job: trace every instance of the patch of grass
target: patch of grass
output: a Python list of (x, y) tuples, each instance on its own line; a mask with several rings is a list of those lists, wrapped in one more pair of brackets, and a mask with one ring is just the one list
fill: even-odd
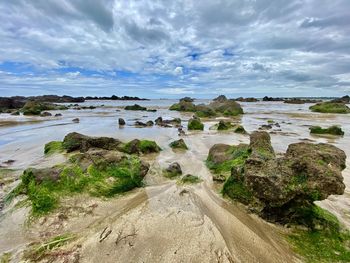
[(84, 192), (94, 196), (105, 197), (110, 197), (142, 186), (141, 165), (141, 161), (135, 156), (129, 156), (117, 164), (91, 164), (86, 171), (82, 170), (79, 165), (74, 163), (68, 164), (62, 167), (56, 179), (50, 175), (50, 170), (47, 171), (47, 175), (40, 174), (40, 181), (36, 176), (36, 171), (28, 168), (23, 174), (21, 178), (22, 180), (21, 184), (10, 193), (7, 198), (12, 198), (19, 194), (26, 194), (32, 205), (32, 212), (34, 216), (40, 216), (49, 212), (57, 207), (61, 196), (67, 196)]
[(232, 176), (230, 176), (225, 182), (222, 189), (222, 193), (227, 196), (234, 200), (236, 200), (243, 203), (244, 204), (248, 204), (252, 201), (253, 197), (253, 195), (246, 187), (243, 183), (242, 181), (238, 180)]
[(36, 262), (41, 260), (47, 256), (53, 251), (61, 247), (71, 241), (75, 238), (75, 236), (70, 234), (66, 234), (64, 235), (60, 235), (40, 244), (36, 244), (31, 247), (30, 249), (26, 250), (24, 254), (24, 258), (31, 261)]
[(310, 133), (313, 134), (323, 134), (340, 135), (340, 136), (344, 135), (344, 131), (338, 126), (334, 125), (327, 128), (323, 128), (319, 126), (316, 126), (310, 127)]
[(180, 181), (181, 183), (186, 184), (193, 184), (201, 182), (202, 180), (197, 176), (189, 174), (188, 174), (184, 176), (183, 176)]
[(62, 152), (64, 149), (61, 141), (52, 141), (46, 144), (45, 143), (44, 151), (45, 155), (50, 155), (56, 153)]
[(325, 210), (317, 206), (313, 206), (305, 216), (310, 218), (310, 220), (319, 220), (319, 225), (317, 229), (313, 228), (306, 230), (294, 230), (287, 238), (292, 245), (295, 252), (303, 256), (306, 262), (350, 262), (350, 251), (349, 247), (350, 241), (350, 233), (347, 231), (342, 231), (339, 223), (336, 217)]

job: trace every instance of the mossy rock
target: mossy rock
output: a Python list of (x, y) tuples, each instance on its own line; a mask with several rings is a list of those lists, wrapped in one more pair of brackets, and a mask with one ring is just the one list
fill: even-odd
[(133, 105), (127, 106), (123, 109), (127, 110), (140, 111), (145, 111), (148, 109), (145, 107), (143, 107), (137, 104), (135, 104)]
[(21, 110), (22, 111), (24, 115), (40, 115), (42, 111), (53, 110), (58, 109), (61, 107), (53, 104), (34, 101), (27, 101)]
[(134, 154), (145, 153), (143, 154), (152, 153), (158, 153), (161, 149), (157, 144), (156, 142), (149, 140), (141, 140), (135, 139), (125, 144), (121, 149), (123, 151), (130, 154)]
[(191, 118), (188, 122), (188, 130), (202, 130), (204, 129), (204, 125), (203, 124), (199, 118)]
[(176, 140), (170, 143), (169, 146), (174, 149), (178, 149), (187, 150), (188, 148), (184, 140), (182, 139), (178, 139), (180, 140)]
[(310, 133), (313, 134), (322, 134), (339, 135), (344, 135), (344, 131), (338, 126), (334, 125), (327, 128), (323, 128), (319, 126), (314, 126), (310, 127)]
[(189, 174), (184, 175), (181, 179), (180, 182), (184, 184), (195, 184), (201, 182), (202, 180), (197, 176)]
[(58, 207), (61, 196), (72, 195), (82, 193), (87, 193), (93, 196), (102, 197), (109, 197), (143, 186), (142, 181), (150, 166), (144, 163), (136, 156), (128, 156), (117, 152), (102, 150), (79, 154), (65, 163), (51, 168), (37, 169), (32, 168), (25, 170), (21, 178), (21, 183), (12, 191), (11, 195), (26, 194), (32, 205), (32, 211), (34, 215), (42, 215), (47, 213)]
[(321, 102), (323, 103), (318, 103), (310, 107), (309, 109), (314, 112), (327, 113), (334, 113), (345, 114), (350, 113), (350, 109), (345, 103), (329, 102)]
[(61, 141), (52, 141), (46, 144), (45, 143), (44, 151), (45, 155), (50, 155), (56, 153), (62, 152), (64, 149)]
[(180, 102), (178, 103), (176, 103), (171, 106), (170, 106), (169, 110), (173, 111), (190, 112), (194, 112), (196, 111), (196, 107), (192, 102), (188, 101), (180, 100)]

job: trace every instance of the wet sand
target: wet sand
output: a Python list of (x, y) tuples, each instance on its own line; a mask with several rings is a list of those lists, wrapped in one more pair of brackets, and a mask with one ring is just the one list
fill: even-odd
[[(136, 128), (132, 125), (136, 118), (143, 121), (154, 120), (159, 116), (166, 118), (181, 117), (184, 127), (191, 115), (168, 111), (167, 107), (175, 101), (168, 100), (136, 102), (152, 108), (157, 108), (159, 112), (130, 112), (121, 110), (122, 105), (133, 104), (135, 102), (87, 102), (86, 105), (106, 105), (106, 107), (79, 111), (72, 110), (62, 111), (63, 117), (38, 118), (41, 122), (29, 123), (26, 117), (18, 117), (18, 122), (23, 121), (23, 125), (14, 125), (0, 126), (0, 164), (9, 159), (16, 160), (9, 168), (21, 170), (29, 166), (43, 167), (62, 162), (65, 156), (55, 155), (48, 158), (43, 157), (43, 145), (51, 140), (62, 140), (67, 133), (74, 131), (93, 136), (111, 136), (125, 141), (135, 138), (145, 138), (155, 140), (163, 149), (159, 155), (147, 156), (152, 167), (145, 179), (146, 187), (116, 198), (104, 200), (83, 196), (71, 197), (63, 200), (61, 208), (48, 216), (26, 225), (25, 219), (29, 209), (21, 208), (0, 216), (0, 254), (7, 251), (20, 252), (26, 244), (68, 232), (77, 234), (77, 239), (68, 244), (65, 248), (79, 255), (80, 262), (299, 262), (283, 238), (286, 229), (267, 223), (255, 215), (250, 214), (240, 205), (223, 199), (212, 181), (211, 175), (204, 163), (210, 147), (216, 143), (236, 144), (249, 141), (249, 136), (236, 134), (229, 132), (221, 133), (208, 129), (218, 121), (213, 120), (205, 121), (205, 130), (201, 132), (189, 132), (183, 137), (190, 150), (184, 152), (175, 152), (167, 145), (173, 140), (178, 139), (177, 130), (173, 128)], [(290, 143), (298, 142), (304, 139), (335, 144), (350, 156), (350, 118), (344, 115), (311, 113), (307, 110), (309, 105), (296, 105), (259, 102), (255, 103), (241, 103), (246, 114), (234, 121), (240, 121), (248, 132), (254, 131), (271, 119), (279, 123), (282, 127), (273, 129), (271, 134), (272, 142), (276, 152), (284, 152)], [(345, 194), (341, 196), (332, 196), (319, 204), (334, 213), (345, 226), (350, 227), (349, 167), (343, 173), (344, 181), (347, 186)], [(184, 172), (199, 176), (203, 181), (196, 185), (179, 185), (174, 181), (163, 178), (160, 171), (173, 161), (179, 162)], [(341, 124), (345, 133), (345, 137), (317, 137), (309, 135), (308, 125), (328, 126), (333, 124)], [(117, 124), (119, 116), (127, 120), (127, 126), (120, 129)], [(13, 121), (17, 117), (1, 114), (0, 121)], [(106, 227), (111, 233), (100, 243), (100, 235)], [(70, 122), (75, 117), (80, 118), (80, 124)], [(64, 262), (58, 256), (55, 262)]]

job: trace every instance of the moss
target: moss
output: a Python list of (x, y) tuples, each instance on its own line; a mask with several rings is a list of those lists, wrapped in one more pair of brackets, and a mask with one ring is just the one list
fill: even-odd
[(180, 140), (176, 140), (170, 143), (169, 146), (174, 149), (180, 149), (187, 150), (188, 148), (186, 144), (183, 139), (178, 139)]
[(247, 133), (243, 126), (239, 125), (234, 129), (235, 134), (236, 133), (245, 134)]
[(218, 164), (214, 163), (209, 156), (206, 162), (208, 168), (213, 172), (217, 174), (219, 173), (226, 172), (226, 173), (231, 172), (232, 168), (234, 167), (238, 167), (243, 166), (247, 158), (250, 156), (251, 152), (248, 146), (244, 147), (236, 146), (231, 146), (227, 153), (231, 157), (230, 159)]
[(189, 174), (187, 174), (181, 178), (180, 182), (184, 184), (193, 184), (201, 182), (201, 179), (197, 176)]
[(141, 111), (145, 111), (148, 109), (145, 107), (143, 107), (137, 104), (133, 104), (135, 105), (130, 105), (125, 107), (124, 109), (127, 110)]
[(141, 161), (136, 156), (129, 156), (117, 164), (99, 163), (90, 165), (87, 171), (82, 170), (77, 164), (71, 163), (64, 166), (59, 174), (59, 178), (55, 180), (51, 178), (44, 178), (39, 181), (35, 177), (33, 170), (27, 169), (23, 174), (21, 178), (22, 182), (15, 190), (11, 192), (12, 197), (21, 194), (26, 194), (31, 202), (33, 215), (38, 216), (48, 213), (57, 207), (61, 196), (67, 196), (84, 192), (95, 196), (106, 197), (110, 197), (142, 186), (141, 165)]
[(196, 108), (195, 115), (198, 117), (213, 117), (217, 115), (215, 111), (214, 110), (207, 106), (205, 106), (200, 105), (196, 106)]
[(350, 252), (349, 248), (350, 236), (350, 232), (341, 230), (340, 224), (336, 217), (327, 211), (315, 205), (314, 205), (305, 212), (305, 217), (313, 221), (317, 220), (318, 224), (317, 228), (313, 228), (306, 230), (294, 230), (287, 238), (292, 245), (295, 252), (303, 256), (306, 262), (350, 262)]
[(147, 140), (141, 140), (140, 143), (139, 148), (140, 146), (140, 150), (142, 153), (146, 153), (159, 152), (161, 150), (160, 148), (155, 141)]
[(12, 254), (8, 252), (7, 253), (3, 253), (0, 258), (0, 263), (9, 263), (11, 262), (11, 258)]
[(309, 109), (314, 112), (327, 113), (338, 113), (343, 114), (350, 113), (350, 108), (343, 103), (329, 102), (321, 102), (323, 103), (318, 103), (310, 107)]
[(193, 118), (189, 120), (188, 125), (188, 130), (202, 130), (204, 129), (204, 125), (203, 124), (200, 120), (201, 119)]
[(62, 152), (64, 149), (62, 143), (63, 142), (57, 141), (52, 141), (48, 143), (46, 143), (44, 148), (44, 152), (46, 155), (50, 155), (54, 153)]
[(228, 130), (233, 128), (234, 127), (230, 122), (226, 122), (221, 120), (218, 124), (217, 126), (217, 130)]
[(175, 171), (172, 172), (165, 170), (164, 169), (163, 174), (164, 177), (172, 179), (181, 175), (182, 174)]
[(190, 112), (194, 112), (196, 111), (196, 107), (192, 102), (186, 101), (181, 101), (178, 103), (176, 103), (171, 106), (170, 106), (169, 110), (174, 111)]
[(268, 120), (267, 121), (268, 124), (273, 124), (274, 122), (274, 120), (270, 119)]
[(248, 204), (252, 201), (253, 197), (253, 195), (247, 188), (243, 183), (243, 182), (232, 176), (230, 176), (226, 181), (223, 186), (222, 191), (223, 194), (226, 195), (232, 199), (243, 203), (244, 204)]
[(338, 126), (334, 125), (327, 128), (323, 128), (319, 126), (316, 126), (310, 127), (310, 133), (315, 134), (323, 134), (340, 135), (344, 135), (344, 131)]

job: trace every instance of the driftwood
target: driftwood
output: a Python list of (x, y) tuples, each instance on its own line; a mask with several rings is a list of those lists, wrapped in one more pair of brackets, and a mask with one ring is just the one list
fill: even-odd
[(135, 228), (131, 234), (123, 235), (123, 230), (120, 230), (118, 233), (117, 239), (116, 239), (115, 243), (117, 246), (119, 242), (128, 238), (128, 237), (132, 237), (137, 235), (137, 230), (136, 232)]

